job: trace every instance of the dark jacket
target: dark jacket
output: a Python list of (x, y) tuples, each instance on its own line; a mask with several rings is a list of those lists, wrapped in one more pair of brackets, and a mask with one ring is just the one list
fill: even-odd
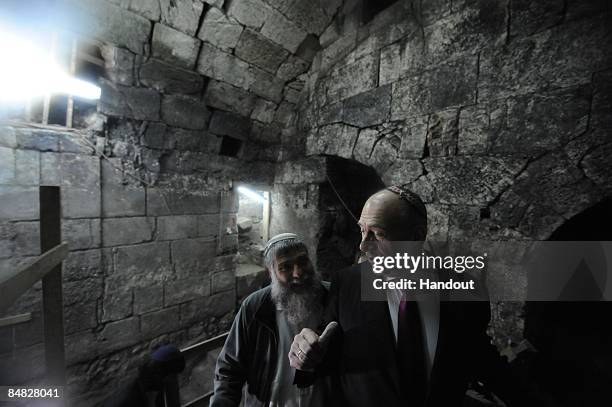
[(271, 396), (271, 387), (276, 370), (278, 354), (278, 331), (276, 321), (276, 312), (274, 304), (271, 298), (271, 288), (268, 286), (253, 293), (244, 300), (235, 318), (224, 346), (218, 358), (215, 372), (214, 385), (214, 393), (211, 399), (210, 406), (238, 406), (242, 396), (242, 389), (246, 381), (248, 386), (244, 406), (258, 406), (268, 404)]
[[(337, 273), (330, 290), (326, 319), (338, 321), (341, 328), (341, 346), (329, 349), (327, 357), (334, 360), (336, 374), (340, 383), (341, 405), (358, 406), (402, 406), (407, 404), (402, 399), (395, 347), (395, 339), (386, 301), (361, 301), (361, 280), (359, 267), (355, 266)], [(514, 401), (510, 391), (513, 385), (503, 381), (512, 381), (507, 364), (499, 355), (485, 332), (490, 318), (489, 302), (441, 302), (438, 341), (430, 378), (426, 406), (462, 406), (469, 381), (477, 379), (483, 382), (507, 401)]]

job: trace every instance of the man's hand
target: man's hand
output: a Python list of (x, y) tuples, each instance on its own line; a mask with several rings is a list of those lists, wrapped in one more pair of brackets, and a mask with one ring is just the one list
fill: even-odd
[(295, 336), (289, 354), (290, 366), (296, 369), (310, 371), (314, 370), (317, 365), (321, 363), (326, 353), (328, 341), (338, 326), (337, 322), (333, 321), (328, 324), (323, 332), (320, 336), (314, 331), (308, 328), (304, 328), (300, 333)]

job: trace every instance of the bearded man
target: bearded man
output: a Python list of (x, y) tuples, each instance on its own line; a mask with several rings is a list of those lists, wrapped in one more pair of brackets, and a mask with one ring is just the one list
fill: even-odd
[(244, 300), (236, 316), (224, 346), (217, 360), (214, 383), (214, 391), (210, 406), (239, 406), (243, 387), (247, 383), (245, 406), (317, 406), (325, 404), (328, 391), (322, 380), (317, 381), (311, 386), (300, 388), (293, 384), (295, 371), (291, 368), (287, 358), (294, 336), (305, 328), (314, 330), (320, 328), (327, 292), (309, 258), (307, 247), (296, 234), (284, 233), (271, 238), (264, 250), (264, 261), (272, 279), (270, 285), (253, 293)]

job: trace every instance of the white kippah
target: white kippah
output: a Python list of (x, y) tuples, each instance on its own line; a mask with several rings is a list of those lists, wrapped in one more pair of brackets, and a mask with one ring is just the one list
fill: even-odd
[(266, 257), (273, 244), (277, 243), (284, 240), (289, 240), (294, 239), (299, 241), (300, 240), (298, 236), (296, 234), (292, 233), (281, 233), (271, 238), (267, 243), (264, 249), (263, 256)]

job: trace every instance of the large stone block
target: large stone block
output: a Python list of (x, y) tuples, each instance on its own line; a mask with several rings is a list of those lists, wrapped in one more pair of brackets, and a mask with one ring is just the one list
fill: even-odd
[(276, 10), (270, 9), (267, 17), (261, 29), (261, 34), (280, 45), (293, 54), (295, 54), (299, 47), (305, 39), (308, 33)]
[(102, 330), (98, 335), (99, 345), (105, 351), (109, 352), (127, 347), (135, 344), (140, 341), (139, 328), (139, 317), (132, 317), (126, 319), (106, 324)]
[(391, 120), (401, 120), (456, 106), (466, 106), (476, 102), (476, 85), (478, 68), (476, 57), (468, 56), (468, 57), (453, 61), (426, 72), (420, 76), (407, 78), (394, 83), (392, 93)]
[(162, 119), (168, 124), (172, 126), (190, 129), (204, 129), (207, 125), (210, 113), (205, 104), (196, 99), (190, 97), (179, 95), (166, 95), (162, 102)]
[(13, 184), (15, 180), (15, 150), (11, 148), (0, 147), (0, 184)]
[[(87, 250), (74, 252), (70, 252), (63, 264), (63, 277), (65, 281), (72, 281), (95, 277), (103, 274), (106, 267), (105, 262), (110, 264), (111, 260), (109, 256), (105, 258), (101, 250), (96, 249), (94, 250)], [(110, 269), (111, 264), (108, 265)]]
[(327, 181), (326, 175), (327, 167), (326, 159), (319, 157), (315, 157), (296, 161), (289, 161), (277, 164), (275, 174), (274, 184), (321, 184)]
[(240, 88), (247, 89), (253, 83), (254, 79), (250, 71), (250, 65), (231, 54), (225, 52), (206, 43), (203, 42), (197, 67), (198, 72), (204, 75), (220, 81), (229, 83)]
[(233, 17), (241, 23), (249, 27), (257, 29), (261, 28), (266, 20), (268, 19), (271, 8), (261, 0), (234, 0), (229, 3), (227, 11), (229, 15)]
[(195, 36), (204, 7), (203, 3), (199, 0), (184, 0), (180, 1), (170, 0), (160, 0), (161, 15), (160, 20), (164, 23), (191, 36)]
[[(27, 185), (38, 186), (40, 183), (40, 153), (36, 151), (15, 150), (15, 183), (22, 185)], [(1, 184), (2, 172), (2, 164), (0, 164), (0, 182)]]
[(145, 207), (146, 201), (145, 188), (125, 182), (125, 176), (120, 159), (111, 158), (110, 160), (105, 160), (101, 162), (102, 176), (102, 213), (104, 217), (133, 216), (141, 216), (145, 214)]
[(64, 311), (64, 331), (66, 335), (81, 331), (88, 331), (97, 326), (97, 303), (94, 299), (93, 301), (87, 301), (71, 307), (66, 307)]
[(262, 99), (258, 99), (251, 115), (251, 119), (257, 120), (264, 123), (271, 123), (274, 118), (274, 114), (277, 106), (275, 103)]
[(428, 129), (428, 116), (420, 116), (405, 122), (402, 126), (403, 133), (401, 137), (402, 139), (400, 150), (400, 157), (405, 158), (423, 158), (425, 151), (426, 138)]
[(491, 100), (519, 94), (531, 93), (538, 90), (558, 88), (591, 82), (591, 75), (612, 65), (612, 56), (602, 50), (602, 45), (612, 42), (612, 33), (604, 15), (585, 21), (574, 21), (514, 42), (503, 48), (493, 47), (486, 48), (481, 55), (478, 90), (479, 100)]
[(198, 217), (195, 215), (181, 215), (177, 216), (165, 216), (157, 218), (157, 240), (172, 240), (190, 238), (198, 236)]
[(281, 47), (272, 42), (262, 35), (249, 29), (245, 29), (242, 33), (235, 47), (235, 55), (244, 60), (273, 74), (277, 71), (281, 63), (288, 57), (289, 53)]
[(207, 11), (198, 34), (198, 38), (218, 48), (226, 50), (236, 47), (236, 45), (244, 28), (235, 19), (228, 17), (218, 8), (212, 7)]
[(134, 297), (133, 309), (135, 314), (141, 314), (157, 310), (163, 308), (163, 284), (158, 283), (140, 287), (135, 287), (133, 291)]
[(154, 226), (154, 219), (143, 217), (135, 217), (131, 218), (108, 218), (102, 220), (102, 242), (105, 247), (134, 244), (149, 241), (151, 240)]
[(340, 124), (332, 124), (321, 128), (318, 133), (308, 135), (306, 147), (308, 155), (321, 154), (333, 155), (344, 158), (352, 158), (353, 148), (358, 135), (358, 128), (351, 126)]
[(151, 89), (128, 87), (114, 84), (105, 80), (101, 80), (102, 95), (98, 104), (98, 111), (106, 115), (132, 118), (142, 120), (151, 120), (155, 121), (159, 119), (160, 103), (160, 98), (159, 93)]
[(516, 158), (484, 157), (460, 157), (446, 158), (427, 159), (423, 160), (427, 173), (427, 177), (435, 187), (440, 203), (446, 204), (483, 205), (490, 202), (505, 189), (515, 183), (514, 177), (518, 175), (526, 163), (526, 159)]
[(90, 249), (100, 247), (100, 235), (101, 229), (100, 224), (100, 220), (96, 219), (83, 219), (73, 220), (67, 219), (62, 222), (62, 240), (68, 242), (71, 250), (77, 250)]
[(565, 144), (572, 138), (586, 131), (589, 113), (590, 95), (586, 89), (573, 88), (558, 91), (514, 97), (481, 105), (468, 107), (460, 111), (458, 145), (459, 153), (465, 154), (500, 153), (522, 153), (528, 155), (533, 155), (554, 149)]
[(430, 115), (428, 123), (427, 134), (427, 145), (430, 157), (445, 156), (451, 156), (457, 153), (458, 126), (459, 112), (456, 108), (443, 111)]
[(12, 238), (14, 241), (14, 250), (13, 254), (16, 256), (38, 256), (41, 254), (40, 243), (40, 227), (39, 222), (18, 222), (13, 224), (13, 230), (14, 234)]
[(123, 2), (127, 3), (128, 9), (135, 12), (140, 15), (150, 20), (155, 21), (159, 21), (161, 15), (160, 2), (159, 0), (119, 0), (119, 4)]
[(173, 281), (169, 281), (164, 284), (164, 301), (166, 306), (174, 305), (186, 302), (208, 296), (211, 292), (211, 279), (209, 274), (204, 274), (199, 276), (181, 280)]
[(387, 120), (389, 114), (391, 101), (391, 86), (387, 85), (352, 97), (344, 100), (343, 105), (342, 121), (347, 124), (358, 127), (367, 127), (382, 123)]
[(220, 215), (216, 214), (210, 215), (199, 215), (197, 218), (198, 233), (198, 237), (204, 237), (209, 239), (216, 238), (219, 233), (219, 229)]
[(140, 80), (141, 84), (154, 89), (162, 93), (178, 93), (199, 95), (202, 90), (204, 83), (203, 77), (191, 71), (183, 70), (157, 60), (153, 59), (141, 66), (140, 71)]
[(61, 193), (62, 215), (65, 218), (96, 218), (101, 216), (101, 200), (99, 184), (98, 185), (94, 185), (88, 188), (70, 187), (61, 187)]
[(120, 247), (115, 249), (115, 271), (113, 275), (120, 279), (116, 283), (123, 287), (145, 285), (154, 281), (161, 281), (163, 277), (171, 272), (169, 245), (166, 241), (157, 243), (148, 243), (131, 246)]
[(129, 51), (122, 48), (115, 47), (111, 45), (103, 45), (100, 50), (105, 63), (105, 68), (108, 78), (113, 82), (123, 85), (130, 86), (134, 84), (134, 71), (135, 55)]
[(174, 29), (161, 24), (156, 24), (154, 28), (152, 42), (153, 55), (178, 66), (190, 69), (194, 67), (200, 46), (199, 40)]
[(73, 5), (76, 15), (78, 16), (68, 22), (69, 27), (84, 33), (89, 37), (97, 38), (120, 47), (124, 47), (137, 54), (143, 55), (145, 51), (143, 46), (148, 43), (149, 35), (151, 31), (151, 22), (145, 18), (114, 5), (107, 2), (95, 0), (69, 0), (69, 4)]
[(39, 218), (39, 193), (38, 188), (32, 187), (6, 186), (0, 184), (0, 199), (3, 203), (0, 206), (0, 219), (21, 220), (35, 220)]
[(378, 79), (378, 71), (379, 59), (377, 54), (372, 54), (364, 57), (350, 64), (335, 69), (325, 80), (326, 87), (327, 103), (332, 103), (367, 91), (376, 87)]
[(612, 128), (612, 70), (608, 70), (594, 74), (592, 84), (593, 82), (593, 98), (591, 111), (590, 126), (594, 128), (604, 129), (608, 129)]
[(257, 99), (256, 95), (242, 89), (220, 81), (211, 80), (207, 87), (204, 99), (207, 105), (223, 110), (234, 112), (246, 117), (250, 115), (255, 105)]
[(165, 190), (154, 188), (148, 188), (147, 193), (147, 215), (152, 216), (173, 215), (194, 214), (219, 213), (219, 194), (205, 194), (189, 193), (185, 191), (179, 191)]
[(205, 305), (204, 309), (206, 309), (208, 314), (215, 317), (221, 317), (233, 311), (235, 307), (235, 303), (236, 299), (235, 294), (235, 290), (228, 291), (217, 293), (210, 296), (205, 299)]
[(410, 183), (414, 181), (423, 174), (423, 167), (419, 160), (413, 159), (406, 159), (402, 160), (395, 160), (387, 170), (381, 177), (385, 185), (396, 185), (400, 184), (402, 185)]
[(210, 259), (215, 257), (216, 243), (213, 239), (200, 238), (198, 239), (190, 239), (180, 240), (172, 242), (172, 257), (174, 261), (176, 275), (184, 278), (194, 276), (206, 274), (210, 271), (206, 267)]
[(295, 55), (290, 55), (287, 60), (280, 65), (276, 74), (280, 79), (284, 81), (288, 81), (306, 72), (310, 66), (310, 63)]
[(510, 3), (510, 13), (511, 17), (510, 24), (510, 35), (513, 37), (533, 34), (533, 33), (547, 29), (562, 21), (565, 11), (565, 2), (561, 0), (549, 0), (536, 2), (532, 2), (528, 0), (517, 0)]
[(275, 76), (254, 66), (250, 68), (251, 76), (253, 80), (248, 89), (257, 95), (277, 103), (281, 102), (284, 83)]
[(177, 331), (179, 328), (179, 307), (171, 307), (145, 314), (140, 317), (141, 321), (141, 335), (143, 339), (156, 337), (166, 333)]
[(218, 110), (214, 112), (210, 123), (209, 130), (214, 134), (223, 136), (224, 135), (230, 136), (239, 139), (246, 140), (249, 135), (251, 124), (249, 119), (235, 114)]
[(235, 272), (232, 268), (232, 270), (225, 270), (212, 274), (212, 282), (211, 280), (212, 288), (212, 293), (216, 293), (229, 290), (234, 289), (236, 284), (236, 279)]

